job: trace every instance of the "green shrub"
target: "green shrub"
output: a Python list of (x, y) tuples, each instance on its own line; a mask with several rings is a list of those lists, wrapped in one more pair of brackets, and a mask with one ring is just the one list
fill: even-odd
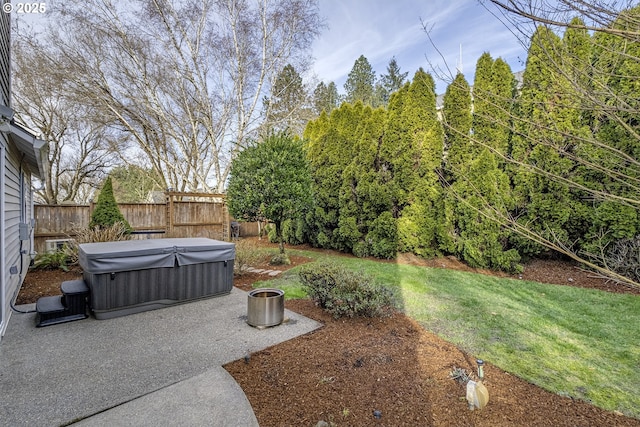
[(339, 265), (324, 263), (315, 263), (304, 266), (299, 273), (299, 277), (308, 296), (318, 305), (330, 313), (336, 318), (343, 317), (354, 317), (358, 316), (371, 317), (389, 315), (395, 308), (396, 296), (392, 289), (383, 285), (377, 285), (373, 282), (373, 278), (363, 273), (349, 270)]
[(128, 235), (131, 231), (131, 227), (120, 211), (116, 202), (113, 192), (111, 178), (107, 178), (99, 194), (96, 206), (91, 215), (91, 219), (89, 225), (90, 230), (96, 227), (101, 229), (111, 227), (117, 223), (122, 223)]
[(352, 250), (353, 254), (357, 257), (362, 258), (366, 257), (370, 255), (370, 250), (369, 246), (366, 242), (362, 241), (359, 241), (354, 245)]
[(269, 263), (271, 265), (289, 265), (292, 263), (291, 262), (287, 254), (283, 253), (278, 253), (272, 257)]
[(60, 269), (64, 271), (69, 271), (68, 265), (70, 264), (70, 260), (68, 255), (64, 249), (61, 249), (54, 252), (49, 252), (36, 255), (32, 268), (38, 270), (51, 270)]

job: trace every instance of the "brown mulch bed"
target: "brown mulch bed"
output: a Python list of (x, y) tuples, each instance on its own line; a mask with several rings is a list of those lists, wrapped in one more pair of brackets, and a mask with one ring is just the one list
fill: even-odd
[[(427, 331), (410, 318), (398, 313), (388, 318), (376, 319), (334, 319), (306, 299), (286, 301), (286, 307), (325, 324), (319, 330), (253, 354), (248, 361), (240, 360), (224, 366), (245, 391), (261, 426), (316, 426), (320, 420), (338, 426), (640, 426), (640, 420), (602, 410), (584, 402), (550, 393), (507, 373), (487, 363), (485, 367), (485, 384), (490, 394), (489, 404), (482, 410), (470, 411), (467, 407), (464, 387), (448, 377), (453, 366), (475, 371), (475, 358)], [(587, 287), (613, 292), (640, 293), (599, 279), (567, 262), (548, 260), (537, 260), (526, 265), (523, 273), (512, 277), (563, 285)], [(31, 271), (27, 275), (17, 303), (34, 302), (39, 296), (58, 294), (60, 282), (81, 276), (79, 272)], [(452, 257), (425, 260), (402, 254), (397, 262), (478, 272), (506, 277), (506, 274), (474, 270)], [(258, 280), (268, 280), (269, 276), (251, 273), (234, 278), (234, 286), (246, 290), (252, 289), (251, 284)], [(284, 270), (311, 260), (305, 257), (291, 256), (292, 266), (265, 267)], [(380, 411), (381, 418), (374, 417), (374, 411)], [(271, 245), (267, 242), (255, 240), (257, 244)]]

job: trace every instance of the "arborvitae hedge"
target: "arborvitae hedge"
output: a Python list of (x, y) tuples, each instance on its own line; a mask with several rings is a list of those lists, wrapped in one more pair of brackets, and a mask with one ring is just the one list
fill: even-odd
[[(569, 28), (562, 39), (547, 28), (540, 26), (533, 36), (521, 87), (516, 88), (516, 80), (507, 63), (486, 53), (478, 61), (472, 96), (462, 75), (448, 88), (443, 111), (437, 112), (434, 80), (422, 70), (390, 97), (386, 110), (373, 110), (360, 104), (347, 104), (310, 122), (305, 131), (314, 183), (315, 209), (304, 221), (305, 239), (314, 245), (352, 252), (359, 256), (394, 257), (394, 249), (424, 256), (454, 254), (475, 266), (517, 271), (520, 257), (540, 254), (546, 247), (512, 232), (509, 222), (515, 220), (552, 242), (592, 252), (620, 239), (634, 237), (640, 229), (640, 215), (632, 203), (620, 203), (595, 197), (583, 188), (595, 190), (636, 201), (640, 151), (631, 130), (640, 120), (634, 109), (611, 116), (602, 113), (602, 105), (614, 106), (623, 99), (633, 106), (640, 106), (633, 81), (622, 76), (639, 75), (640, 66), (632, 58), (640, 56), (640, 43), (620, 42), (621, 38), (611, 34), (599, 34), (592, 39), (587, 31)], [(629, 13), (640, 13), (640, 6)]]

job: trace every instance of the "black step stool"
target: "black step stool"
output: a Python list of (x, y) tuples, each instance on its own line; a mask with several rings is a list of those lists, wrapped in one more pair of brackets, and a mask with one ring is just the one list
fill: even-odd
[(61, 284), (62, 296), (49, 296), (39, 298), (36, 303), (37, 319), (36, 327), (40, 327), (77, 320), (88, 318), (87, 311), (87, 301), (89, 294), (89, 289), (84, 280), (78, 280), (66, 281)]

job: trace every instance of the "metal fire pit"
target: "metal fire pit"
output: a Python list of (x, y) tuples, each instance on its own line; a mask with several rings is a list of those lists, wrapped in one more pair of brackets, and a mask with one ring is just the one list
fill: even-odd
[(284, 316), (284, 291), (279, 289), (264, 288), (250, 291), (248, 295), (248, 306), (247, 323), (252, 326), (260, 328), (278, 325), (283, 322)]

